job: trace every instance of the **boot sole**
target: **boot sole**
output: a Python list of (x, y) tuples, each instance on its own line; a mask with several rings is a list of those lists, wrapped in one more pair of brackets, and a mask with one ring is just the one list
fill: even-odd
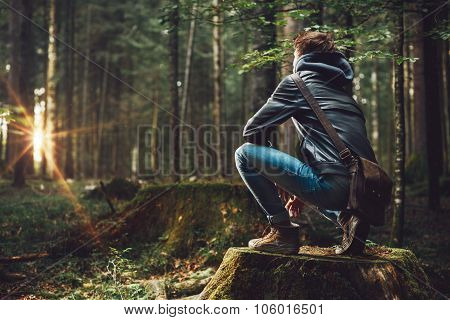
[(289, 255), (298, 254), (299, 247), (281, 247), (278, 245), (274, 245), (266, 244), (262, 246), (253, 246), (249, 244), (249, 248), (250, 248), (256, 251), (272, 253), (285, 254)]

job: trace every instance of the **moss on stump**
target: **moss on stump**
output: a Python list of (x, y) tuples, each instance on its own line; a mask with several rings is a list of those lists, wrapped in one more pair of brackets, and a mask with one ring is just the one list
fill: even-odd
[(257, 252), (247, 248), (230, 248), (227, 252), (219, 269), (200, 295), (200, 299), (426, 299), (435, 298), (431, 289), (426, 275), (422, 269), (415, 255), (410, 250), (385, 248), (369, 249), (366, 256), (360, 257), (344, 257), (332, 255), (326, 250), (312, 247), (301, 247), (299, 255), (283, 255)]

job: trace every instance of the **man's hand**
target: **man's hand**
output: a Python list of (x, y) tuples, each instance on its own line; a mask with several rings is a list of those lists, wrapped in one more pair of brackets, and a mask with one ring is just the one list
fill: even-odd
[(298, 197), (294, 196), (290, 198), (286, 204), (285, 207), (288, 211), (290, 216), (294, 218), (296, 218), (298, 217), (305, 206), (305, 205)]

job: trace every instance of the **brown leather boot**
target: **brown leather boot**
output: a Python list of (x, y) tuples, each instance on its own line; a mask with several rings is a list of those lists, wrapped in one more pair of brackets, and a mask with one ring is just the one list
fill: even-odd
[(261, 238), (253, 239), (249, 241), (248, 246), (253, 249), (259, 251), (274, 253), (285, 254), (297, 254), (299, 249), (299, 225), (291, 223), (290, 225), (283, 226), (274, 224), (270, 226), (270, 232), (266, 235)]
[(342, 228), (343, 234), (341, 245), (336, 248), (335, 253), (339, 255), (361, 255), (364, 251), (365, 246), (365, 242), (369, 234), (370, 228), (369, 224), (365, 222), (358, 217), (346, 211), (342, 211), (338, 217), (338, 221)]

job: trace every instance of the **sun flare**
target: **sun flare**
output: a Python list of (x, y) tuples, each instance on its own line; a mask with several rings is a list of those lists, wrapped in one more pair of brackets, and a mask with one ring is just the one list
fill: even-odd
[(36, 103), (34, 107), (34, 114), (33, 139), (33, 158), (35, 162), (40, 163), (43, 157), (43, 151), (45, 140), (44, 142), (45, 137), (44, 132), (44, 122), (45, 102), (41, 101)]
[(42, 151), (43, 147), (44, 135), (42, 130), (35, 130), (33, 134), (33, 157), (36, 162), (41, 162), (42, 160)]

